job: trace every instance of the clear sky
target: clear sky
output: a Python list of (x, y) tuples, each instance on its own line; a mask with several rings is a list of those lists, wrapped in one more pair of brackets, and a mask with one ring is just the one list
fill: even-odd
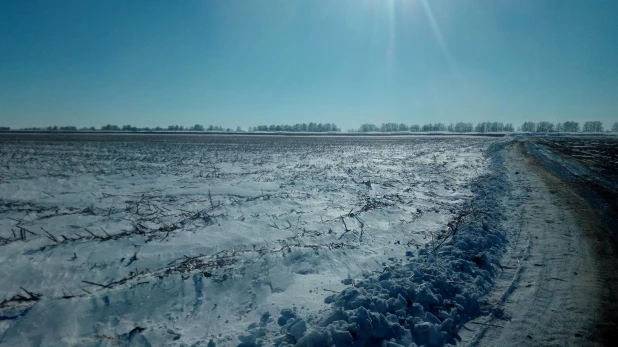
[(210, 124), (228, 127), (305, 122), (334, 122), (345, 129), (358, 127), (362, 123), (402, 122), (406, 124), (486, 120), (519, 123), (524, 121), (601, 120), (608, 126), (618, 119), (618, 1), (582, 0), (353, 0), (110, 1), (38, 1), (4, 0), (0, 2), (0, 124), (15, 127), (57, 125), (98, 126), (109, 124), (144, 126)]

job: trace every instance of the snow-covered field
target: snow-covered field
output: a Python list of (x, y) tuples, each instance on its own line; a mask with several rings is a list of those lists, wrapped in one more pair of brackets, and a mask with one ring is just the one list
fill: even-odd
[[(7, 135), (0, 138), (0, 344), (15, 345), (213, 345), (315, 343), (348, 344), (349, 337), (367, 344), (379, 337), (393, 337), (393, 341), (432, 345), (447, 343), (461, 318), (457, 313), (473, 315), (475, 297), (456, 286), (467, 284), (452, 278), (448, 259), (433, 265), (401, 293), (395, 291), (397, 274), (419, 273), (420, 260), (434, 264), (433, 250), (449, 250), (453, 263), (457, 248), (490, 247), (453, 231), (476, 211), (470, 202), (478, 195), (472, 184), (490, 171), (488, 148), (504, 139), (473, 137), (303, 137), (285, 136)], [(457, 265), (481, 287), (492, 276), (490, 262), (475, 253)], [(425, 282), (431, 282), (439, 278), (454, 297), (440, 299)], [(363, 306), (376, 315), (372, 327), (362, 327)], [(376, 332), (367, 338), (352, 330), (355, 323), (359, 330)], [(468, 263), (489, 269), (464, 270)], [(450, 235), (449, 246), (441, 244)], [(502, 243), (496, 238), (489, 245)]]

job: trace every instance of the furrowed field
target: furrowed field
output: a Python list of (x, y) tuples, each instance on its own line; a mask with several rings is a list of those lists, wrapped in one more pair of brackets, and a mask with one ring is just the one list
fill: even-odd
[[(278, 317), (302, 317), (306, 325), (328, 307), (328, 297), (349, 287), (363, 274), (381, 273), (418, 253), (420, 248), (437, 248), (472, 207), (471, 182), (488, 172), (488, 159), (484, 154), (496, 139), (476, 137), (300, 137), (288, 136), (8, 135), (0, 137), (0, 263), (0, 334), (7, 341), (25, 338), (34, 344), (89, 344), (126, 342), (131, 344), (194, 343), (199, 341), (236, 344), (272, 334)], [(253, 322), (259, 322), (265, 329), (240, 338)]]

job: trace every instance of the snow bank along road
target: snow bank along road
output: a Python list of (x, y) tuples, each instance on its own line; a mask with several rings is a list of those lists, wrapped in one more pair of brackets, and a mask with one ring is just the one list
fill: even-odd
[(2, 135), (0, 153), (0, 345), (296, 345), (305, 346), (390, 345), (580, 345), (600, 343), (613, 331), (612, 309), (600, 310), (613, 301), (611, 257), (598, 257), (598, 249), (613, 256), (591, 208), (540, 166), (513, 139), (408, 137), (382, 138), (200, 136)]

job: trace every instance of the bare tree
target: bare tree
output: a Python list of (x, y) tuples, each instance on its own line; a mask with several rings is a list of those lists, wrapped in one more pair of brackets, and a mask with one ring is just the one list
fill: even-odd
[(536, 130), (536, 124), (533, 122), (524, 122), (521, 127), (521, 131), (526, 132), (535, 132)]
[(585, 132), (603, 132), (603, 126), (601, 122), (599, 121), (589, 121), (584, 123), (583, 130)]
[(543, 133), (553, 132), (554, 130), (554, 124), (544, 121), (542, 121), (538, 123), (536, 128), (536, 132)]
[(578, 122), (570, 121), (566, 121), (568, 122), (564, 122), (564, 131), (567, 132), (579, 132), (580, 130), (579, 124)]

